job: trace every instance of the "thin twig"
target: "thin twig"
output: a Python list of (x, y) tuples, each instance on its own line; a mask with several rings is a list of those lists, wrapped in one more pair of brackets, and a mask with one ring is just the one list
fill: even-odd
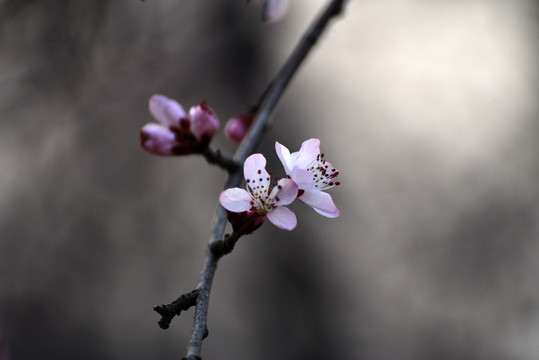
[[(261, 141), (268, 124), (271, 114), (291, 79), (307, 55), (319, 38), (331, 18), (341, 13), (346, 0), (332, 0), (321, 14), (307, 30), (281, 69), (274, 78), (262, 95), (256, 107), (257, 111), (255, 115), (253, 124), (240, 145), (233, 159), (235, 163), (243, 164), (246, 158), (254, 151)], [(226, 212), (219, 204), (214, 221), (214, 228), (212, 236), (209, 242), (208, 249), (203, 267), (200, 281), (197, 287), (198, 295), (191, 340), (189, 344), (186, 359), (200, 359), (202, 343), (204, 336), (207, 331), (207, 316), (210, 292), (215, 271), (219, 260), (222, 255), (211, 251), (212, 245), (219, 241), (222, 241), (227, 220)], [(225, 188), (237, 186), (241, 183), (242, 173), (241, 168), (229, 173)]]
[(183, 295), (173, 302), (169, 304), (166, 304), (154, 306), (154, 311), (158, 312), (162, 316), (158, 323), (162, 329), (166, 329), (169, 327), (170, 323), (175, 316), (179, 316), (181, 312), (187, 310), (191, 307), (196, 305), (196, 300), (198, 296), (198, 290), (194, 290), (191, 292)]

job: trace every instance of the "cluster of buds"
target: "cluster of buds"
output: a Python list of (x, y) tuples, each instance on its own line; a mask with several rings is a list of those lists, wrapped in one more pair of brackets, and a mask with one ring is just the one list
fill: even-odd
[(149, 101), (149, 111), (158, 123), (150, 123), (145, 125), (140, 131), (140, 142), (142, 147), (149, 152), (155, 155), (165, 156), (176, 155), (185, 155), (200, 152), (202, 148), (207, 147), (219, 125), (219, 120), (211, 108), (204, 102), (197, 106), (191, 107), (188, 115), (184, 110), (182, 106), (176, 101), (165, 96), (157, 94), (151, 97)]
[[(188, 114), (178, 102), (163, 95), (155, 94), (149, 99), (149, 110), (156, 122), (146, 124), (139, 132), (141, 146), (152, 154), (161, 156), (184, 155), (202, 152), (208, 145), (219, 126), (219, 119), (211, 108), (204, 102), (196, 106), (191, 107)], [(253, 121), (253, 113), (247, 113), (233, 117), (226, 123), (224, 131), (227, 138), (233, 142), (241, 143)]]
[(275, 146), (277, 154), (283, 165), (287, 178), (278, 179), (275, 185), (271, 186), (271, 174), (266, 171), (266, 158), (261, 154), (254, 154), (248, 157), (244, 164), (244, 175), (246, 183), (246, 189), (234, 187), (223, 191), (220, 196), (220, 203), (227, 210), (229, 220), (233, 225), (235, 231), (240, 228), (242, 221), (246, 221), (254, 216), (258, 217), (255, 228), (247, 227), (248, 232), (241, 233), (246, 235), (263, 224), (265, 218), (279, 228), (292, 231), (298, 223), (294, 212), (285, 207), (297, 199), (312, 207), (318, 213), (329, 218), (338, 217), (340, 213), (329, 194), (324, 191), (341, 184), (334, 180), (339, 173), (330, 163), (324, 160), (324, 154), (320, 154), (320, 139), (311, 139), (303, 142), (300, 150), (291, 154), (286, 147), (276, 142)]

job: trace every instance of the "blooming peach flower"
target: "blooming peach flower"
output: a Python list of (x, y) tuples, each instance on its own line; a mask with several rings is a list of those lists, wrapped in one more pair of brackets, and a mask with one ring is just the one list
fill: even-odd
[(170, 155), (186, 155), (197, 151), (198, 147), (207, 145), (213, 136), (218, 126), (219, 122), (217, 117), (211, 109), (204, 102), (197, 106), (191, 108), (188, 116), (182, 107), (178, 102), (163, 95), (155, 94), (149, 99), (149, 108), (150, 112), (157, 122), (146, 124), (140, 131), (140, 140), (142, 148), (155, 155), (167, 156)]
[(333, 180), (339, 173), (330, 163), (323, 159), (325, 155), (320, 153), (320, 140), (315, 138), (304, 141), (298, 152), (291, 153), (286, 147), (277, 142), (275, 145), (277, 154), (283, 165), (286, 173), (298, 186), (299, 190), (298, 199), (310, 206), (317, 212), (322, 215), (331, 218), (339, 217), (340, 213), (329, 194), (324, 191), (340, 183)]
[(297, 220), (295, 214), (283, 205), (291, 204), (296, 198), (298, 193), (298, 186), (290, 179), (280, 179), (275, 187), (270, 188), (270, 176), (265, 168), (266, 160), (262, 154), (253, 154), (247, 158), (244, 164), (244, 175), (247, 185), (247, 190), (235, 187), (222, 192), (219, 199), (222, 206), (227, 210), (232, 212), (239, 213), (252, 210), (260, 216), (266, 216), (270, 222), (279, 228), (287, 230), (292, 230), (297, 224)]

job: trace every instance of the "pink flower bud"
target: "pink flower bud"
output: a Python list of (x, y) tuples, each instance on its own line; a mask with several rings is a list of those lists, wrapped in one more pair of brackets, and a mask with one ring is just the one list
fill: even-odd
[(178, 102), (163, 95), (155, 94), (149, 99), (149, 108), (150, 112), (155, 119), (161, 124), (165, 126), (169, 126), (180, 127), (180, 119), (186, 118), (186, 114), (183, 108)]
[(177, 135), (168, 127), (159, 124), (149, 123), (144, 126), (140, 131), (140, 142), (142, 147), (147, 151), (155, 155), (163, 156), (178, 155), (183, 155), (190, 154), (192, 151), (188, 142), (178, 140)]
[(195, 107), (191, 107), (189, 112), (189, 116), (191, 120), (191, 132), (200, 143), (204, 144), (208, 144), (213, 136), (219, 125), (219, 121), (217, 117), (211, 108), (207, 106), (206, 102), (202, 102), (201, 104)]
[(240, 115), (229, 119), (225, 126), (225, 130), (224, 131), (227, 138), (232, 141), (238, 143), (242, 141), (246, 134), (253, 120), (252, 114), (246, 114)]

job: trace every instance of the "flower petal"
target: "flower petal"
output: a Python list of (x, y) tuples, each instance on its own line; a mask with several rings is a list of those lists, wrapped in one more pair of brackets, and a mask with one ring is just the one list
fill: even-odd
[(162, 125), (179, 127), (179, 123), (181, 118), (185, 118), (186, 114), (183, 108), (178, 102), (163, 95), (156, 94), (150, 97), (149, 104), (149, 109), (154, 118)]
[(320, 153), (320, 139), (313, 138), (303, 142), (296, 159), (295, 160), (294, 166), (303, 169), (307, 169)]
[(278, 228), (286, 230), (291, 230), (295, 228), (297, 224), (297, 219), (294, 213), (289, 209), (285, 207), (277, 207), (271, 211), (266, 214), (266, 216), (270, 222), (274, 224)]
[(148, 123), (139, 132), (141, 146), (147, 151), (155, 155), (165, 156), (173, 154), (173, 148), (177, 145), (177, 141), (175, 139), (175, 134), (166, 127), (155, 123)]
[(290, 175), (292, 179), (298, 186), (298, 188), (304, 190), (313, 188), (315, 184), (315, 182), (313, 179), (313, 173), (308, 171), (304, 169), (296, 168), (294, 168), (291, 173)]
[(219, 125), (219, 121), (217, 117), (211, 108), (207, 106), (205, 102), (202, 102), (201, 104), (195, 107), (191, 107), (189, 114), (191, 121), (191, 131), (196, 138), (204, 143), (208, 143), (217, 129)]
[(298, 190), (298, 186), (293, 180), (289, 179), (281, 179), (273, 190), (277, 189), (278, 190), (275, 195), (275, 199), (279, 198), (274, 204), (278, 206), (287, 205), (293, 202), (297, 198)]
[(266, 162), (265, 157), (260, 153), (250, 155), (245, 161), (244, 166), (244, 176), (246, 180), (248, 185), (252, 188), (254, 188), (254, 184), (264, 187), (267, 190), (270, 184), (270, 176), (265, 168)]
[(251, 197), (247, 191), (238, 187), (225, 190), (220, 194), (219, 200), (222, 206), (227, 210), (234, 212), (241, 212), (249, 210), (252, 208)]
[(316, 212), (326, 217), (331, 218), (336, 218), (341, 214), (333, 202), (331, 196), (327, 193), (316, 190), (306, 190), (298, 199), (302, 201), (313, 208)]
[(275, 145), (276, 153), (282, 164), (285, 169), (286, 175), (290, 175), (293, 166), (290, 155), (290, 152), (288, 148), (276, 141)]

